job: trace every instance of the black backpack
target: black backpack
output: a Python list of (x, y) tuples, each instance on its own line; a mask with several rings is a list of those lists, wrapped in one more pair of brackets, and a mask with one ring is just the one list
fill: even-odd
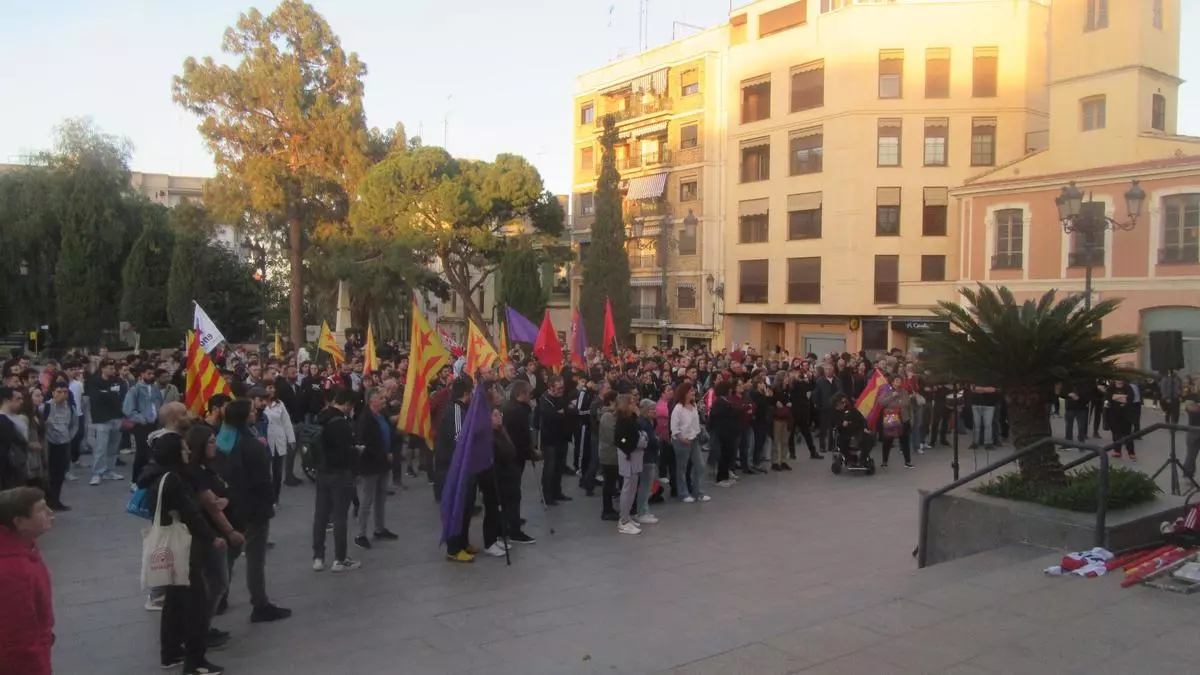
[(315, 481), (316, 474), (319, 468), (324, 466), (325, 458), (323, 447), (323, 425), (302, 423), (295, 425), (295, 433), (303, 470), (306, 476), (311, 480)]

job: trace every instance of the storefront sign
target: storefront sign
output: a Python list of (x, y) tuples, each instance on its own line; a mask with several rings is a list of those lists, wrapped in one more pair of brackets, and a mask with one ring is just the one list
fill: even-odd
[(894, 330), (909, 333), (940, 332), (944, 332), (949, 330), (949, 326), (948, 322), (941, 321), (919, 320), (893, 320), (890, 327)]

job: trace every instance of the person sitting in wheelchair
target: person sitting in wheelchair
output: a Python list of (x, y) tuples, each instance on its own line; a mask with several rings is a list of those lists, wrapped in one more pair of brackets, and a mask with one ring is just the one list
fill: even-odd
[(862, 414), (845, 394), (840, 393), (835, 396), (833, 400), (838, 449), (845, 459), (846, 466), (857, 466), (866, 461), (871, 446), (870, 437), (866, 430), (866, 421)]

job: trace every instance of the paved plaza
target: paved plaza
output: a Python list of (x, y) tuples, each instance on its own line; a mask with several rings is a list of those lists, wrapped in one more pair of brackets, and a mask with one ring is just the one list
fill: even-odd
[[(292, 619), (275, 624), (251, 625), (242, 565), (236, 570), (230, 612), (215, 623), (234, 635), (230, 648), (210, 655), (232, 675), (483, 674), (529, 675), (608, 674), (902, 674), (1195, 673), (1195, 637), (1200, 618), (1200, 599), (1143, 588), (1120, 589), (1118, 579), (1054, 578), (1041, 574), (1060, 554), (1015, 546), (917, 571), (912, 554), (917, 532), (917, 487), (937, 487), (950, 481), (949, 450), (939, 449), (917, 457), (915, 471), (894, 466), (874, 477), (832, 476), (826, 462), (798, 459), (794, 473), (744, 478), (734, 489), (711, 488), (711, 504), (662, 504), (654, 511), (663, 520), (639, 536), (619, 536), (613, 523), (599, 521), (600, 505), (566, 482), (575, 501), (543, 513), (527, 473), (524, 510), (537, 545), (514, 548), (512, 565), (482, 556), (472, 565), (446, 563), (437, 544), (439, 516), (423, 481), (389, 499), (389, 526), (402, 540), (351, 553), (364, 567), (344, 576), (310, 570), (311, 487), (286, 489), (271, 534), (276, 546), (267, 560), (271, 600), (296, 611)], [(61, 516), (41, 544), (53, 576), (57, 617), (56, 674), (132, 675), (158, 673), (158, 614), (145, 611), (138, 579), (141, 522), (123, 513), (128, 483), (90, 487), (82, 482), (69, 485), (66, 500), (76, 510)], [(1165, 457), (1165, 436), (1141, 447), (1141, 467), (1153, 471)], [(963, 443), (963, 473), (973, 470), (976, 459)], [(1161, 419), (1148, 410), (1145, 424)]]

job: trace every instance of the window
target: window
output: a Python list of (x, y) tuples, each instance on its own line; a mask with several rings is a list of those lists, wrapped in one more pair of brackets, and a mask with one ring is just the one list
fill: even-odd
[(769, 138), (763, 138), (743, 142), (741, 149), (741, 183), (769, 180), (770, 175), (770, 143)]
[(876, 255), (874, 263), (874, 304), (898, 304), (899, 272), (899, 255)]
[(580, 165), (582, 170), (589, 170), (593, 168), (594, 156), (594, 152), (593, 148), (589, 147), (581, 149), (581, 158)]
[(679, 255), (696, 255), (698, 238), (697, 234), (698, 228), (698, 223), (685, 223), (678, 233), (677, 248)]
[(742, 123), (745, 124), (768, 119), (770, 115), (771, 84), (769, 74), (742, 82)]
[(942, 255), (922, 255), (921, 260), (921, 281), (946, 281), (946, 256)]
[(876, 320), (866, 319), (861, 322), (862, 342), (862, 349), (870, 354), (874, 352), (882, 352), (888, 350), (889, 335), (889, 325), (887, 320)]
[(698, 123), (693, 123), (682, 126), (680, 132), (680, 149), (689, 149), (698, 147)]
[(899, 236), (900, 232), (901, 198), (901, 187), (878, 187), (877, 192), (876, 236)]
[(695, 201), (698, 197), (698, 181), (694, 179), (689, 180), (684, 180), (680, 182), (679, 202), (686, 202)]
[(764, 243), (768, 241), (769, 218), (769, 199), (764, 199), (747, 200), (739, 202), (739, 243)]
[(1200, 263), (1200, 194), (1182, 194), (1162, 198), (1163, 222), (1163, 240), (1159, 255), (1159, 263)]
[(676, 289), (676, 309), (696, 309), (696, 290), (694, 286), (688, 285), (679, 285)]
[(594, 193), (579, 193), (579, 213), (585, 216), (594, 215)]
[(996, 239), (995, 254), (992, 264), (992, 268), (1021, 268), (1023, 264), (1023, 211), (1019, 209), (1003, 209), (995, 212), (994, 216), (996, 225)]
[(565, 264), (556, 264), (554, 267), (554, 274), (551, 289), (551, 294), (558, 295), (569, 296), (570, 290), (569, 267)]
[(794, 67), (791, 73), (791, 112), (795, 112), (822, 106), (824, 97), (824, 60), (819, 60)]
[(1090, 31), (1107, 28), (1108, 24), (1108, 0), (1087, 0), (1086, 18), (1084, 31)]
[(769, 269), (767, 260), (745, 260), (739, 262), (739, 303), (768, 303), (768, 273)]
[(973, 97), (978, 98), (995, 97), (997, 93), (998, 67), (998, 47), (976, 47), (974, 51), (973, 68)]
[(1081, 100), (1082, 127), (1083, 131), (1102, 129), (1106, 127), (1106, 98), (1103, 96), (1096, 96)]
[(788, 258), (787, 281), (787, 303), (819, 304), (821, 300), (821, 257), (808, 257), (804, 258)]
[(801, 175), (821, 172), (823, 165), (823, 127), (817, 126), (792, 132), (789, 138), (790, 175)]
[(1153, 129), (1165, 132), (1166, 110), (1166, 98), (1160, 94), (1152, 94), (1152, 116), (1151, 125)]
[(946, 48), (928, 48), (926, 52), (926, 71), (925, 94), (926, 98), (948, 98), (950, 94), (950, 50)]
[(924, 125), (924, 166), (947, 166), (947, 152), (949, 118), (926, 118)]
[(1153, 0), (1152, 7), (1152, 24), (1155, 29), (1163, 29), (1163, 0)]
[(584, 125), (593, 124), (595, 120), (595, 113), (594, 104), (588, 103), (582, 106), (580, 110), (580, 125)]
[(948, 187), (925, 187), (924, 191), (922, 236), (947, 236), (948, 196)]
[(700, 89), (699, 80), (699, 71), (695, 68), (683, 71), (680, 75), (681, 96), (686, 97), (699, 93)]
[(759, 15), (759, 38), (775, 34), (794, 27), (805, 25), (807, 16), (807, 0), (800, 0)]
[(878, 120), (877, 159), (878, 166), (885, 167), (897, 167), (901, 165), (901, 130), (902, 120), (898, 118), (886, 118)]
[(816, 239), (821, 238), (822, 196), (821, 191), (811, 193), (788, 195), (788, 240)]
[(971, 155), (971, 166), (993, 166), (995, 162), (996, 118), (992, 117), (972, 118)]
[(902, 78), (904, 57), (903, 49), (897, 50), (879, 50), (879, 65), (878, 92), (879, 98), (902, 98)]

